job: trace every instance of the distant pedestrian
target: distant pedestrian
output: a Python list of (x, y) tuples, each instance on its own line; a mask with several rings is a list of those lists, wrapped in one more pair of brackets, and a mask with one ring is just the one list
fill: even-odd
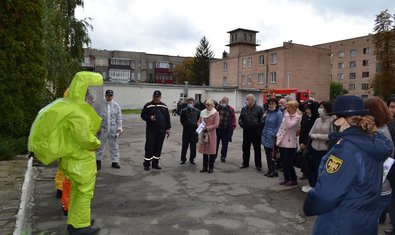
[[(392, 117), (392, 121), (390, 125), (389, 126), (389, 131), (390, 131), (393, 143), (395, 146), (395, 98), (395, 94), (393, 94), (388, 98), (387, 103), (387, 105)], [(391, 192), (391, 199), (388, 208), (390, 218), (391, 222), (390, 228), (385, 229), (385, 233), (391, 235), (395, 235), (395, 192)], [(390, 184), (392, 189), (395, 189), (395, 165), (393, 165), (390, 170), (387, 176), (387, 178)]]
[(151, 164), (152, 161), (152, 168), (160, 170), (161, 168), (159, 164), (160, 158), (165, 137), (169, 137), (171, 125), (170, 120), (170, 116), (169, 111), (167, 105), (161, 102), (161, 92), (157, 90), (153, 92), (153, 97), (152, 101), (144, 105), (141, 115), (141, 117), (146, 123), (146, 139), (145, 146), (144, 169), (146, 171), (150, 170)]
[(377, 234), (378, 230), (377, 211), (383, 177), (383, 161), (391, 156), (393, 151), (393, 143), (382, 135), (377, 133), (373, 117), (367, 116), (368, 112), (364, 106), (362, 98), (355, 96), (337, 96), (333, 106), (333, 114), (338, 117), (334, 122), (336, 133), (331, 133), (329, 138), (337, 144), (325, 155), (321, 162), (318, 179), (315, 187), (309, 191), (303, 209), (307, 216), (318, 216), (313, 228), (313, 235), (332, 234), (358, 235), (363, 234)]
[(196, 146), (198, 139), (198, 134), (195, 132), (198, 126), (198, 122), (200, 115), (200, 110), (194, 107), (194, 99), (189, 97), (186, 101), (187, 107), (181, 111), (180, 120), (183, 127), (182, 137), (181, 164), (185, 164), (186, 160), (186, 156), (189, 145), (190, 149), (190, 156), (189, 160), (191, 164), (195, 164), (194, 160), (196, 156)]
[(282, 113), (279, 109), (278, 103), (275, 98), (270, 98), (267, 103), (268, 103), (268, 108), (264, 116), (264, 127), (262, 131), (261, 142), (264, 148), (268, 167), (268, 171), (266, 172), (265, 176), (272, 177), (277, 177), (278, 175), (274, 160), (273, 161), (274, 155), (273, 151), (275, 143), (276, 134), (281, 124), (282, 118), (283, 118)]
[(216, 130), (219, 124), (219, 115), (218, 111), (214, 108), (214, 104), (213, 100), (208, 99), (205, 103), (206, 109), (202, 110), (200, 114), (200, 118), (199, 119), (198, 124), (205, 123), (205, 127), (200, 136), (198, 151), (203, 154), (203, 169), (199, 172), (205, 172), (212, 173), (214, 169), (214, 164), (216, 157), (216, 149), (217, 141)]
[(254, 95), (250, 94), (246, 96), (246, 105), (242, 109), (239, 118), (239, 124), (243, 129), (243, 142), (242, 147), (243, 157), (243, 161), (242, 165), (239, 169), (247, 168), (249, 167), (250, 153), (251, 144), (253, 145), (254, 151), (254, 157), (256, 170), (260, 171), (262, 169), (261, 154), (261, 148), (260, 144), (261, 140), (262, 124), (263, 108), (256, 104), (256, 100)]
[(102, 119), (101, 127), (98, 135), (101, 142), (101, 146), (96, 153), (97, 166), (97, 170), (101, 170), (101, 163), (103, 159), (105, 150), (105, 146), (108, 139), (110, 149), (109, 150), (112, 164), (112, 168), (120, 169), (119, 158), (119, 149), (117, 141), (119, 137), (123, 132), (122, 123), (122, 113), (119, 104), (114, 101), (113, 98), (114, 93), (113, 90), (106, 90), (105, 94), (105, 98), (104, 102), (100, 106), (99, 114)]
[(297, 101), (291, 101), (287, 103), (286, 109), (284, 112), (282, 122), (276, 136), (277, 137), (276, 144), (279, 148), (280, 154), (280, 158), (282, 163), (284, 174), (284, 180), (279, 184), (281, 185), (290, 186), (297, 185), (297, 179), (295, 171), (293, 164), (293, 160), (295, 156), (297, 149), (297, 138), (296, 133), (299, 126), (300, 121), (300, 117), (298, 113), (298, 105), (299, 105)]
[(227, 97), (223, 97), (220, 102), (218, 106), (217, 110), (219, 113), (220, 118), (219, 123), (219, 125), (216, 131), (217, 133), (217, 153), (218, 155), (219, 147), (220, 143), (222, 143), (221, 154), (221, 162), (225, 162), (226, 160), (228, 149), (228, 144), (231, 140), (232, 139), (233, 131), (236, 127), (236, 118), (234, 108), (229, 105), (229, 98)]

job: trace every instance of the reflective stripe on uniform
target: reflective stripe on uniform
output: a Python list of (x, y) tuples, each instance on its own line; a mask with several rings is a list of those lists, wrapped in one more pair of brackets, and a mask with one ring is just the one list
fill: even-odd
[(150, 157), (152, 158), (146, 158), (145, 156), (144, 160), (149, 161), (150, 161), (154, 158)]
[(160, 160), (160, 157), (157, 157), (153, 156), (153, 159)]

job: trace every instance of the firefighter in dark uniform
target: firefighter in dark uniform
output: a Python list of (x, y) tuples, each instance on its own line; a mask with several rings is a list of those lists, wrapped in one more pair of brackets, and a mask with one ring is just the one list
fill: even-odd
[(146, 123), (146, 140), (145, 147), (144, 170), (150, 170), (151, 162), (152, 160), (152, 168), (160, 170), (161, 168), (159, 164), (162, 149), (165, 136), (169, 137), (171, 128), (169, 111), (167, 105), (161, 102), (161, 92), (157, 89), (153, 94), (153, 100), (144, 105), (141, 115), (141, 117)]
[(378, 230), (377, 208), (381, 191), (383, 176), (383, 162), (391, 155), (393, 148), (392, 142), (382, 135), (377, 133), (373, 117), (367, 116), (367, 110), (365, 110), (362, 98), (354, 96), (340, 96), (334, 101), (333, 113), (338, 118), (334, 121), (337, 131), (329, 135), (331, 141), (335, 140), (336, 144), (323, 158), (320, 165), (317, 184), (308, 194), (303, 208), (306, 216), (318, 216), (313, 229), (313, 235), (328, 235), (337, 234), (354, 235), (367, 234), (372, 235), (377, 234)]

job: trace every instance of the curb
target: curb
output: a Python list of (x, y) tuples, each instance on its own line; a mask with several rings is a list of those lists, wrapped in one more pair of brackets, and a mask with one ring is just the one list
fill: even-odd
[(26, 213), (28, 201), (29, 201), (28, 198), (31, 193), (32, 187), (32, 167), (33, 159), (34, 158), (30, 157), (27, 164), (27, 168), (22, 188), (22, 192), (20, 202), (20, 204), (16, 220), (15, 227), (13, 234), (14, 235), (20, 235), (22, 231), (22, 230), (26, 225), (26, 220), (28, 215)]

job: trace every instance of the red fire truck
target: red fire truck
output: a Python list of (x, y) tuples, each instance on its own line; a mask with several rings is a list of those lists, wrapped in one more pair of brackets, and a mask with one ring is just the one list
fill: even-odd
[(266, 103), (267, 99), (272, 98), (282, 98), (288, 95), (292, 97), (300, 103), (302, 103), (310, 99), (310, 90), (299, 90), (295, 88), (277, 88), (273, 89), (267, 89), (263, 91), (263, 103)]

